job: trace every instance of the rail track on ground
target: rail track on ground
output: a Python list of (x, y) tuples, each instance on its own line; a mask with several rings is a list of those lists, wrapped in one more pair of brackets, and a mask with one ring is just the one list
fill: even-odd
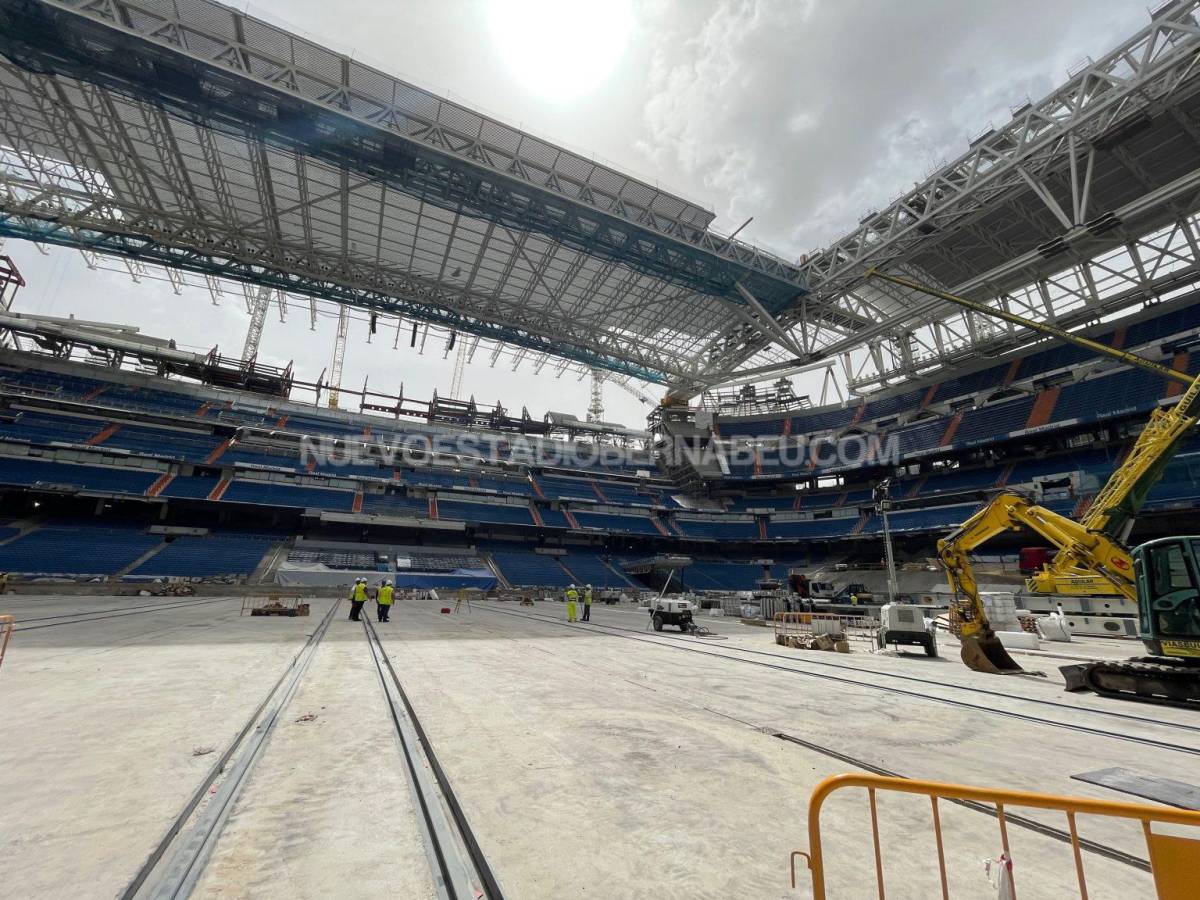
[[(203, 875), (225, 827), (253, 770), (265, 752), (271, 736), (300, 687), (341, 603), (336, 599), (227, 747), (209, 769), (151, 852), (120, 894), (118, 900), (184, 900), (191, 895)], [(380, 639), (369, 619), (362, 617), (365, 639), (388, 703), (388, 714), (396, 731), (429, 864), (434, 891), (439, 900), (503, 900), (503, 894)], [(169, 609), (188, 604), (167, 604), (154, 609)]]
[(29, 618), (18, 617), (14, 628), (14, 632), (69, 626), (108, 619), (190, 607), (229, 601), (236, 598), (221, 597), (184, 600), (175, 600), (165, 603), (112, 608), (103, 610), (84, 610), (75, 612)]
[[(876, 774), (900, 778), (909, 778), (906, 774), (881, 767), (869, 761), (826, 745), (811, 741), (783, 731), (735, 716), (706, 706), (700, 708), (709, 713), (745, 726), (771, 738), (812, 751), (862, 770)], [(1137, 855), (1104, 843), (1079, 837), (1078, 842), (1081, 849), (1091, 853), (1145, 872), (1152, 872), (1149, 861)], [(1008, 824), (1045, 836), (1070, 846), (1072, 842), (1072, 834), (1033, 818), (1005, 810), (1005, 819)], [(687, 637), (668, 638), (666, 643), (620, 626), (600, 626), (618, 631), (632, 632), (632, 635), (614, 634), (615, 637), (645, 638), (645, 642), (677, 649), (703, 649), (679, 646)], [(486, 610), (573, 628), (586, 632), (588, 628), (564, 622), (559, 619), (533, 614), (478, 607)], [(998, 814), (992, 806), (971, 800), (952, 800), (955, 805), (996, 818)], [(1034, 718), (1037, 722), (1064, 727), (1093, 734), (1097, 733), (1095, 729), (1075, 728), (1069, 723), (1060, 723)], [(1153, 742), (1156, 746), (1196, 753), (1200, 751), (1176, 745), (1165, 745), (1161, 742)], [(704, 654), (713, 655), (735, 662), (756, 662), (753, 660), (742, 660), (717, 654)], [(788, 660), (787, 656), (762, 651), (762, 654)], [(968, 704), (955, 704), (968, 706), (986, 711), (992, 710)], [(1160, 723), (1134, 716), (1132, 718), (1156, 724)], [(799, 670), (789, 670), (799, 674), (818, 674), (803, 672)], [(1078, 708), (1063, 704), (1057, 704), (1077, 711)], [(765, 664), (772, 668), (789, 669)], [(865, 681), (862, 686), (874, 686)], [(1015, 718), (1029, 718), (1016, 714)], [(930, 682), (939, 686), (946, 686), (936, 682)], [(594, 620), (588, 625), (597, 625)], [(1188, 726), (1180, 726), (1194, 731)]]
[[(769, 736), (804, 748), (874, 774), (905, 779), (910, 777), (899, 772), (885, 768), (822, 744), (726, 715), (715, 710), (708, 711), (760, 731)], [(1136, 855), (1103, 843), (1080, 837), (1076, 837), (1081, 849), (1146, 872), (1153, 871), (1149, 861)], [(1004, 815), (1006, 823), (1046, 836), (1070, 846), (1073, 840), (1070, 832), (1048, 825), (1031, 817), (1015, 813), (1006, 808)], [(975, 801), (955, 798), (945, 798), (949, 803), (997, 818), (999, 814), (993, 806)]]
[[(296, 692), (340, 604), (335, 601), (227, 748), (213, 764), (158, 843), (119, 896), (119, 900), (180, 900), (189, 896), (198, 882), (237, 799), (281, 715)], [(211, 798), (201, 811), (196, 812), (206, 797)]]
[(1018, 697), (991, 689), (949, 684), (914, 676), (860, 669), (825, 660), (799, 659), (782, 654), (723, 645), (716, 647), (706, 646), (702, 641), (682, 634), (677, 637), (654, 634), (618, 625), (600, 624), (594, 620), (585, 624), (568, 623), (559, 618), (540, 614), (498, 609), (480, 604), (477, 608), (493, 613), (545, 623), (586, 633), (595, 633), (599, 630), (614, 637), (701, 655), (729, 662), (755, 666), (796, 676), (818, 679), (860, 688), (885, 692), (1048, 727), (1138, 744), (1168, 751), (1200, 756), (1200, 748), (1075, 722), (1066, 722), (1029, 713), (923, 692), (919, 690), (838, 674), (830, 670), (864, 674), (870, 677), (913, 683), (940, 690), (958, 691), (1001, 699), (1009, 702), (1061, 710), (1076, 715), (1097, 716), (1101, 718), (1200, 734), (1200, 727), (1110, 710), (1100, 710), (1042, 698)]
[(401, 747), (416, 808), (420, 813), (420, 823), (439, 895), (454, 900), (503, 900), (503, 893), (447, 776), (407, 695), (389, 656), (368, 616), (363, 615), (363, 625), (383, 689), (387, 697), (393, 722)]

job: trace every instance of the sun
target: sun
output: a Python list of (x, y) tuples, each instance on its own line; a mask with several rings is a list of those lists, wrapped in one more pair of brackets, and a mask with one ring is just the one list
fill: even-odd
[(634, 24), (632, 0), (489, 0), (488, 18), (491, 34), (499, 53), (516, 78), (533, 93), (552, 101), (565, 102), (584, 96), (602, 84), (615, 68), (629, 40)]

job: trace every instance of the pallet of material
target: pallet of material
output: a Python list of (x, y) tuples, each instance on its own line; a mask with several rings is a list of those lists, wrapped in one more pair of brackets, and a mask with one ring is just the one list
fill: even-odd
[(261, 606), (252, 608), (250, 612), (250, 616), (280, 616), (293, 617), (309, 615), (310, 605), (306, 603), (287, 605), (280, 603), (268, 603)]

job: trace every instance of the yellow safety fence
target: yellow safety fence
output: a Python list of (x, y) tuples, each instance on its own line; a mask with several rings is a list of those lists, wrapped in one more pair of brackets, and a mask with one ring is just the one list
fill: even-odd
[[(878, 899), (886, 900), (884, 859), (880, 844), (877, 793), (897, 793), (928, 796), (931, 803), (931, 826), (936, 844), (942, 900), (950, 900), (939, 801), (971, 801), (993, 807), (1004, 855), (1011, 860), (1006, 810), (1014, 808), (1056, 811), (1066, 816), (1080, 900), (1088, 900), (1084, 862), (1077, 825), (1079, 815), (1140, 821), (1158, 900), (1196, 900), (1200, 895), (1200, 812), (1152, 805), (967, 786), (866, 774), (843, 774), (824, 779), (814, 790), (808, 808), (809, 851), (793, 851), (790, 862), (792, 889), (796, 887), (796, 858), (804, 857), (811, 873), (814, 900), (827, 900), (826, 870), (821, 831), (821, 808), (832, 793), (851, 788), (865, 788), (869, 805)], [(1153, 828), (1165, 825), (1199, 829), (1193, 836), (1164, 833)], [(1021, 873), (1014, 865), (1012, 895), (1016, 897)]]
[(0, 664), (2, 664), (6, 650), (14, 628), (15, 618), (11, 615), (0, 615)]

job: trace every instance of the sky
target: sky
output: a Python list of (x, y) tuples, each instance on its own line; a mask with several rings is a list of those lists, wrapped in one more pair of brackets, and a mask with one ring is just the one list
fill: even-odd
[[(793, 260), (837, 239), (966, 148), (972, 138), (1009, 120), (1011, 108), (1049, 93), (1086, 57), (1099, 57), (1148, 22), (1146, 6), (1129, 0), (905, 0), (341, 0), (257, 0), (236, 5), (414, 83), (673, 191), (715, 212), (714, 229), (728, 233), (753, 216), (740, 237)], [(157, 280), (136, 284), (123, 274), (89, 271), (79, 254), (10, 240), (5, 247), (29, 282), (14, 304), (17, 311), (128, 323), (192, 348), (240, 354), (248, 318), (237, 286), (223, 303), (213, 306), (206, 291), (175, 293)], [(453, 360), (430, 344), (423, 357), (381, 333), (368, 344), (365, 323), (351, 324), (343, 383), (423, 398), (449, 390)], [(590, 385), (568, 374), (560, 380), (477, 361), (466, 368), (463, 394), (540, 416), (548, 410), (585, 415)], [(335, 329), (331, 319), (310, 332), (308, 316), (292, 313), (284, 325), (273, 312), (265, 331), (259, 356), (278, 365), (294, 359), (298, 377), (314, 381), (329, 362)], [(605, 388), (606, 419), (641, 427), (647, 409), (611, 384)]]

